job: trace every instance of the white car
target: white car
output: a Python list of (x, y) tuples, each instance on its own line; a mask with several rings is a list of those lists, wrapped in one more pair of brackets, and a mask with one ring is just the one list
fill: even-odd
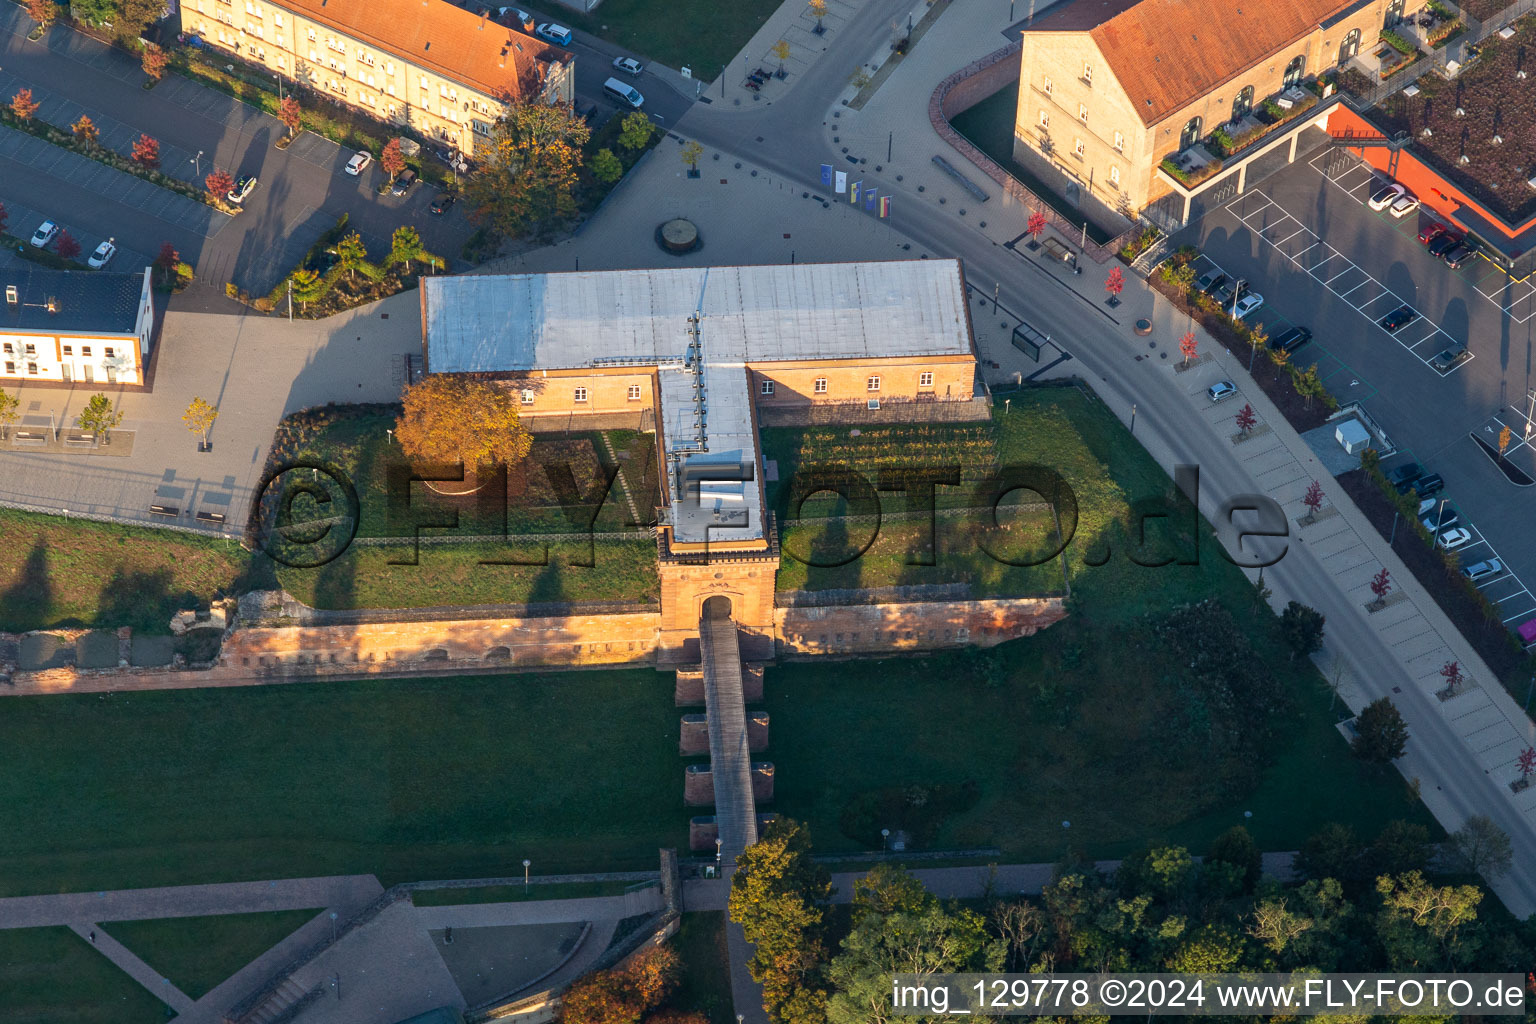
[(56, 237), (60, 230), (59, 226), (51, 221), (44, 221), (35, 232), (29, 241), (31, 245), (38, 248), (44, 248)]
[(1393, 182), (1377, 192), (1369, 201), (1368, 205), (1372, 210), (1379, 211), (1386, 209), (1407, 193), (1406, 187)]
[(1389, 211), (1393, 217), (1399, 219), (1406, 216), (1420, 207), (1420, 200), (1410, 193), (1406, 192), (1393, 203)]
[(643, 72), (645, 65), (632, 57), (618, 57), (613, 60), (612, 67), (615, 69), (633, 76), (638, 76)]
[(365, 150), (359, 150), (347, 163), (345, 169), (348, 174), (355, 176), (360, 175), (372, 162), (372, 154)]
[(1211, 386), (1207, 392), (1212, 403), (1220, 402), (1236, 394), (1238, 389), (1234, 383), (1228, 380), (1222, 380)]
[(88, 266), (95, 269), (99, 269), (105, 266), (115, 255), (116, 249), (113, 238), (109, 238), (99, 245), (88, 259)]
[(1467, 529), (1459, 527), (1444, 531), (1438, 538), (1437, 545), (1442, 549), (1448, 551), (1455, 550), (1469, 543), (1472, 538), (1470, 533)]
[(503, 6), (498, 9), (498, 19), (521, 28), (528, 25), (534, 20), (531, 14), (524, 10), (509, 6)]
[(256, 176), (242, 176), (237, 181), (234, 188), (227, 193), (227, 199), (231, 202), (239, 204), (245, 200), (257, 186), (258, 182)]
[(1469, 581), (1476, 582), (1497, 575), (1503, 571), (1502, 563), (1497, 559), (1488, 559), (1463, 567), (1462, 573)]
[(573, 37), (570, 29), (555, 23), (542, 23), (537, 25), (535, 31), (536, 35), (548, 41), (564, 47), (570, 47)]
[(1254, 313), (1262, 306), (1264, 299), (1261, 294), (1250, 292), (1239, 298), (1232, 309), (1234, 319), (1243, 320)]

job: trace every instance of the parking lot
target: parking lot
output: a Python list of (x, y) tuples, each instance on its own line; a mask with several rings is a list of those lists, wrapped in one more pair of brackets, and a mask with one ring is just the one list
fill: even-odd
[[(1217, 266), (1264, 296), (1265, 303), (1250, 321), (1263, 323), (1271, 337), (1293, 323), (1313, 330), (1315, 340), (1292, 353), (1295, 366), (1317, 365), (1320, 378), (1341, 403), (1360, 401), (1387, 432), (1401, 453), (1387, 468), (1414, 459), (1446, 479), (1447, 507), (1457, 510), (1473, 539), (1457, 552), (1463, 565), (1496, 557), (1507, 571), (1478, 583), (1512, 628), (1535, 616), (1536, 538), (1529, 526), (1536, 513), (1536, 488), (1516, 487), (1472, 440), (1474, 435), (1495, 448), (1503, 425), (1511, 427), (1510, 462), (1536, 470), (1536, 423), (1529, 422), (1531, 389), (1536, 388), (1536, 286), (1510, 278), (1484, 258), (1469, 260), (1458, 272), (1424, 251), (1417, 234), (1435, 219), (1431, 211), (1417, 211), (1401, 219), (1370, 209), (1366, 201), (1384, 181), (1348, 151), (1323, 147), (1260, 182), (1203, 218), (1192, 230), (1202, 254), (1196, 270)], [(1442, 373), (1430, 364), (1438, 352), (1464, 344), (1472, 357)], [(1420, 316), (1394, 333), (1381, 327), (1380, 318), (1404, 304)]]

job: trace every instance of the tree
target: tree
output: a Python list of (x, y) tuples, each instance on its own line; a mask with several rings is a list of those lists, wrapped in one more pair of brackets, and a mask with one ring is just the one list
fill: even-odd
[(1168, 959), (1165, 965), (1169, 971), (1181, 973), (1225, 973), (1233, 971), (1242, 961), (1244, 950), (1244, 942), (1241, 935), (1218, 925), (1207, 924), (1180, 945), (1174, 955)]
[(1252, 409), (1250, 404), (1245, 404), (1236, 415), (1235, 422), (1241, 432), (1246, 434), (1252, 430), (1257, 421), (1256, 415)]
[(81, 245), (67, 229), (62, 229), (57, 238), (55, 249), (58, 255), (67, 260), (74, 259), (81, 254)]
[(1511, 429), (1508, 425), (1504, 425), (1501, 430), (1498, 436), (1498, 453), (1500, 458), (1503, 458), (1510, 444), (1512, 437), (1512, 433)]
[(1375, 604), (1379, 607), (1384, 603), (1385, 598), (1392, 588), (1389, 571), (1384, 567), (1371, 579), (1370, 588), (1376, 599)]
[(1315, 518), (1322, 506), (1323, 500), (1323, 491), (1319, 482), (1314, 479), (1309, 485), (1302, 500), (1308, 511), (1308, 516)]
[(1283, 367), (1288, 363), (1290, 356), (1290, 352), (1282, 348), (1271, 349), (1270, 356), (1272, 361), (1276, 366)]
[(286, 96), (279, 105), (278, 114), (279, 120), (287, 127), (290, 138), (298, 133), (302, 120), (302, 110), (299, 102), (294, 96)]
[(43, 29), (47, 29), (57, 18), (58, 6), (55, 0), (27, 0), (26, 4), (28, 15)]
[(493, 130), (486, 159), (467, 184), (466, 195), (471, 206), (470, 215), (478, 224), (500, 234), (519, 235), (567, 220), (576, 211), (581, 148), (591, 136), (585, 122), (562, 105), (523, 103), (510, 105)]
[(114, 26), (118, 36), (123, 39), (135, 39), (141, 36), (147, 27), (161, 18), (167, 9), (163, 0), (117, 0), (117, 10), (114, 15)]
[(599, 150), (593, 155), (590, 166), (593, 175), (598, 181), (608, 184), (615, 182), (623, 175), (623, 165), (610, 149), (604, 148)]
[(392, 246), (389, 258), (390, 265), (405, 264), (408, 273), (412, 261), (422, 259), (427, 255), (417, 230), (414, 226), (404, 225), (395, 230), (392, 236)]
[(1034, 950), (1042, 935), (1046, 923), (1042, 914), (1034, 904), (1026, 901), (995, 903), (989, 913), (997, 933), (1007, 942), (1008, 954), (1003, 970), (1017, 971), (1028, 967), (1032, 962)]
[(119, 13), (117, 0), (71, 0), (70, 9), (73, 18), (91, 25), (102, 25), (114, 21)]
[(1528, 782), (1530, 776), (1536, 772), (1536, 748), (1528, 747), (1517, 757), (1517, 767), (1520, 772), (1522, 781)]
[(790, 44), (785, 39), (779, 39), (769, 50), (779, 59), (778, 78), (785, 78), (785, 63), (789, 57), (791, 51)]
[(84, 431), (100, 435), (104, 443), (109, 441), (110, 431), (120, 423), (123, 417), (122, 411), (114, 409), (111, 401), (104, 393), (97, 393), (87, 403), (75, 420), (75, 424)]
[(19, 418), (19, 409), (20, 403), (18, 398), (0, 389), (0, 437), (8, 437), (10, 425)]
[(392, 181), (406, 169), (406, 159), (403, 153), (399, 138), (389, 139), (380, 152), (380, 165)]
[(900, 913), (920, 913), (936, 901), (916, 877), (899, 865), (882, 863), (876, 865), (867, 875), (855, 882), (852, 900), (852, 917), (856, 924), (868, 914), (885, 915)]
[(1309, 656), (1321, 648), (1324, 636), (1325, 616), (1313, 609), (1292, 599), (1282, 613), (1280, 625), (1282, 637), (1291, 651), (1291, 660)]
[(828, 1024), (859, 1024), (888, 1019), (892, 974), (915, 974), (922, 977), (951, 973), (997, 971), (1006, 956), (1006, 945), (988, 935), (984, 919), (973, 910), (958, 907), (947, 910), (930, 897), (929, 904), (919, 910), (864, 916), (843, 941), (840, 953), (828, 964), (827, 975), (834, 991), (827, 1001)]
[(1376, 891), (1383, 909), (1378, 928), (1378, 935), (1393, 970), (1411, 969), (1434, 963), (1454, 969), (1467, 951), (1461, 929), (1476, 919), (1483, 892), (1475, 885), (1434, 885), (1415, 870), (1394, 878), (1385, 875), (1376, 881)]
[(1280, 955), (1297, 939), (1313, 927), (1313, 922), (1310, 918), (1287, 909), (1287, 900), (1282, 898), (1271, 898), (1262, 901), (1253, 909), (1252, 922), (1247, 931), (1273, 954)]
[(652, 138), (655, 128), (648, 116), (641, 112), (635, 111), (623, 117), (618, 143), (627, 149), (636, 150), (643, 148)]
[(826, 998), (818, 977), (824, 954), (824, 906), (831, 897), (830, 876), (811, 860), (809, 835), (801, 823), (781, 817), (764, 828), (757, 843), (747, 848), (738, 858), (728, 903), (730, 919), (742, 927), (745, 939), (755, 947), (747, 966), (753, 979), (763, 985), (765, 1007), (771, 1020), (781, 1022), (814, 1020)]
[(808, 0), (808, 6), (812, 15), (816, 20), (815, 32), (820, 35), (824, 30), (822, 20), (826, 15), (828, 11), (828, 5), (826, 0)]
[(1453, 660), (1446, 663), (1438, 673), (1446, 680), (1445, 690), (1454, 694), (1460, 685), (1465, 680), (1458, 662)]
[(1394, 820), (1385, 827), (1370, 847), (1371, 875), (1399, 875), (1411, 871), (1424, 869), (1429, 862), (1431, 851), (1428, 829), (1421, 825), (1400, 820)]
[(1114, 305), (1118, 303), (1120, 295), (1124, 287), (1125, 281), (1122, 269), (1117, 265), (1112, 268), (1106, 280), (1105, 289), (1110, 297), (1110, 304)]
[(1368, 762), (1386, 764), (1403, 755), (1408, 737), (1406, 726), (1398, 710), (1388, 697), (1383, 697), (1366, 706), (1356, 720), (1356, 733), (1352, 741), (1352, 750), (1356, 756)]
[(226, 171), (215, 168), (205, 177), (205, 185), (210, 195), (219, 201), (224, 201), (230, 191), (234, 188), (235, 182), (232, 176)]
[(1306, 407), (1310, 408), (1311, 401), (1315, 398), (1321, 397), (1326, 391), (1318, 372), (1317, 364), (1314, 363), (1305, 370), (1298, 373), (1295, 378), (1295, 388), (1304, 397)]
[(1306, 877), (1314, 880), (1335, 879), (1345, 883), (1360, 881), (1360, 844), (1354, 832), (1349, 826), (1338, 823), (1328, 823), (1306, 839), (1297, 854), (1294, 864), (1296, 870)]
[(154, 44), (146, 44), (141, 54), (141, 68), (152, 81), (158, 82), (163, 78), (168, 62), (168, 57), (164, 50)]
[(1040, 245), (1040, 237), (1045, 231), (1045, 214), (1039, 210), (1031, 210), (1029, 216), (1029, 222), (1024, 226), (1024, 230), (1029, 232), (1029, 245)]
[(74, 138), (89, 147), (95, 147), (99, 142), (99, 132), (89, 116), (83, 114), (71, 127)]
[(330, 288), (324, 278), (316, 270), (300, 267), (290, 276), (290, 294), (293, 300), (299, 301), (302, 311), (307, 311), (307, 302), (320, 300)]
[(1469, 817), (1460, 829), (1450, 836), (1450, 845), (1469, 870), (1489, 878), (1497, 877), (1509, 869), (1512, 859), (1512, 846), (1510, 838), (1489, 816), (1479, 814)]
[(335, 247), (335, 253), (337, 257), (337, 265), (348, 273), (349, 280), (354, 280), (355, 271), (364, 267), (369, 263), (365, 244), (359, 233), (354, 231), (340, 240)]
[(1198, 349), (1198, 343), (1195, 334), (1191, 331), (1185, 333), (1180, 339), (1179, 345), (1180, 351), (1184, 358), (1185, 365), (1187, 366), (1191, 360), (1196, 357)]
[(162, 243), (154, 264), (164, 272), (166, 284), (170, 284), (171, 276), (180, 261), (179, 253), (171, 242), (167, 241)]
[(625, 967), (593, 972), (573, 983), (563, 996), (557, 1018), (560, 1024), (638, 1024), (644, 1016), (649, 1024), (654, 1024), (655, 1018), (645, 1016), (659, 1006), (676, 987), (680, 976), (680, 963), (677, 953), (669, 946), (653, 947), (641, 953)]
[(21, 121), (25, 123), (32, 118), (39, 106), (38, 102), (34, 100), (32, 91), (28, 88), (22, 88), (14, 95), (10, 103), (10, 107), (14, 115)]
[(1246, 331), (1247, 341), (1255, 352), (1264, 349), (1268, 341), (1268, 336), (1262, 324), (1256, 324)]
[(1249, 892), (1257, 885), (1262, 873), (1262, 854), (1248, 830), (1239, 824), (1226, 831), (1213, 842), (1207, 862), (1227, 863), (1240, 870), (1246, 888)]
[(138, 140), (133, 144), (131, 158), (134, 162), (147, 169), (157, 169), (160, 163), (159, 145), (157, 139), (142, 133)]
[(683, 161), (688, 164), (691, 170), (697, 171), (697, 163), (704, 150), (703, 146), (696, 140), (691, 140), (682, 147), (680, 154)]
[(444, 464), (462, 464), (471, 472), (481, 465), (514, 464), (527, 455), (532, 439), (520, 420), (519, 407), (510, 390), (490, 382), (448, 375), (432, 375), (407, 388), (402, 399), (404, 407), (396, 427), (396, 437), (408, 457), (417, 462)]
[(200, 397), (194, 397), (183, 416), (184, 423), (192, 433), (200, 435), (203, 449), (208, 447), (208, 432), (218, 416), (217, 408)]

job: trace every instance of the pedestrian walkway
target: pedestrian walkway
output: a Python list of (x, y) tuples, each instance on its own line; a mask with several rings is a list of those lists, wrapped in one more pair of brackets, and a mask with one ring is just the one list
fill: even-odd
[(194, 1001), (173, 984), (171, 980), (162, 976), (105, 931), (83, 923), (70, 924), (71, 929), (82, 938), (87, 940), (99, 952), (179, 1014), (183, 1014), (194, 1006)]
[(723, 863), (734, 866), (736, 858), (757, 840), (756, 809), (752, 789), (749, 743), (746, 733), (741, 655), (736, 624), (730, 616), (730, 603), (723, 598), (706, 600), (700, 624), (700, 643), (710, 751), (710, 765), (714, 794), (714, 811)]
[(362, 905), (384, 891), (373, 875), (353, 875), (153, 888), (0, 898), (0, 929), (23, 928), (93, 922), (218, 915), (314, 908), (339, 904)]

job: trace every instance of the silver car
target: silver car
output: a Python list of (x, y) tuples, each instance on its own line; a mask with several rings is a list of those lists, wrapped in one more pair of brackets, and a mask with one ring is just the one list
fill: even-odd
[(1228, 380), (1222, 380), (1211, 386), (1207, 392), (1212, 403), (1218, 403), (1236, 394), (1238, 389), (1234, 383)]

